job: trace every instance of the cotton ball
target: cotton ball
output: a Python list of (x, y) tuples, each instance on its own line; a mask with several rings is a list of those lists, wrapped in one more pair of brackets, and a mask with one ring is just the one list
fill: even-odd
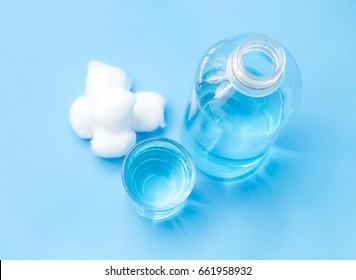
[(78, 136), (82, 138), (91, 138), (93, 135), (93, 131), (94, 127), (93, 120), (91, 114), (92, 103), (92, 99), (86, 96), (82, 96), (75, 101), (71, 107), (70, 112), (70, 121), (73, 129)]
[(88, 71), (86, 83), (86, 94), (89, 96), (94, 97), (98, 96), (104, 92), (111, 89), (115, 87), (120, 87), (128, 89), (132, 88), (131, 87), (131, 82), (125, 72), (119, 68), (112, 66), (96, 60), (94, 60), (89, 63), (88, 67)]
[(117, 130), (129, 125), (129, 117), (131, 114), (135, 101), (135, 95), (127, 90), (120, 88), (115, 88), (95, 98), (92, 111), (93, 117), (97, 124), (116, 130)]
[(92, 150), (96, 155), (107, 158), (120, 157), (126, 155), (135, 144), (136, 142), (136, 136), (135, 132), (129, 130), (123, 131), (111, 131), (101, 127), (97, 127), (99, 128), (95, 129), (93, 139), (91, 140), (91, 144)]
[(133, 110), (130, 123), (130, 127), (135, 131), (140, 132), (146, 132), (153, 131), (160, 127), (165, 127), (164, 112), (165, 101), (163, 96), (157, 93), (153, 92), (142, 92), (144, 91), (135, 93), (136, 101)]

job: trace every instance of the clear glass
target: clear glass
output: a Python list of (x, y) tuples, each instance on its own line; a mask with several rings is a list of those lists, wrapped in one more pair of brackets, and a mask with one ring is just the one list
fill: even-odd
[(210, 175), (219, 178), (241, 178), (250, 174), (263, 162), (271, 146), (290, 116), (295, 110), (299, 103), (301, 95), (301, 75), (297, 64), (289, 51), (276, 41), (266, 36), (250, 33), (224, 40), (211, 47), (203, 57), (198, 67), (193, 94), (187, 108), (181, 132), (181, 141), (190, 153), (197, 168)]
[(156, 138), (144, 141), (135, 146), (126, 157), (123, 164), (122, 173), (122, 180), (131, 206), (136, 213), (145, 218), (158, 221), (172, 217), (180, 211), (193, 188), (195, 180), (195, 167), (187, 151), (179, 144), (172, 140), (164, 138)]

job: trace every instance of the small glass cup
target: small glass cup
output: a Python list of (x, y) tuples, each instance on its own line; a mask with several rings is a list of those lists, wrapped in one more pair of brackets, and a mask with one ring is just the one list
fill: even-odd
[(195, 167), (188, 153), (181, 145), (174, 141), (166, 138), (154, 138), (142, 142), (136, 145), (125, 158), (122, 169), (122, 178), (124, 187), (128, 196), (129, 202), (135, 212), (139, 215), (145, 218), (157, 221), (164, 220), (173, 216), (180, 211), (193, 188), (195, 180)]

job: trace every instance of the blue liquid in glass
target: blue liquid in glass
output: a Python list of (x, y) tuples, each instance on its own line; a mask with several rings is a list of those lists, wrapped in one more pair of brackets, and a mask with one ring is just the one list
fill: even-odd
[(159, 138), (146, 141), (137, 146), (126, 158), (123, 168), (123, 176), (124, 184), (134, 210), (140, 215), (146, 218), (154, 220), (161, 220), (172, 216), (178, 212), (183, 206), (185, 200), (190, 193), (194, 183), (194, 167), (186, 152), (180, 145), (168, 139)]

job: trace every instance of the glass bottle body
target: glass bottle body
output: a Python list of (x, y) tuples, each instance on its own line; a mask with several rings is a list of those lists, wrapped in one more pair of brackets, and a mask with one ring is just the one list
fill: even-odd
[(265, 36), (254, 34), (245, 34), (218, 43), (209, 50), (203, 58), (198, 68), (193, 94), (186, 111), (181, 133), (182, 143), (190, 152), (197, 167), (204, 172), (212, 176), (220, 178), (237, 178), (249, 175), (262, 163), (273, 143), (287, 120), (299, 103), (301, 90), (301, 80), (299, 70), (293, 58), (286, 49), (277, 42)]

